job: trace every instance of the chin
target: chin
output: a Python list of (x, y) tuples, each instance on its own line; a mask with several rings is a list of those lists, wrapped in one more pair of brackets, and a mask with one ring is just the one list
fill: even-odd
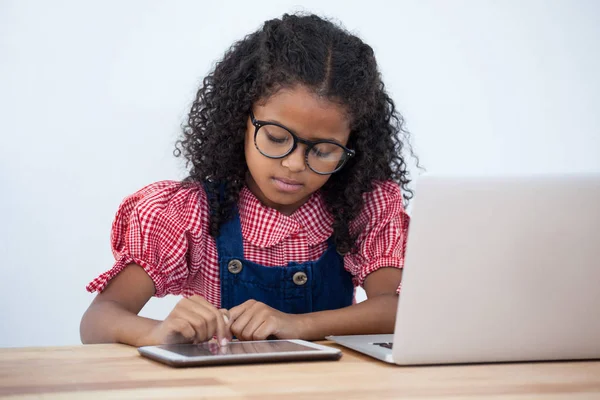
[(278, 193), (274, 193), (273, 195), (268, 197), (271, 202), (283, 205), (292, 205), (302, 200), (305, 196), (303, 195), (296, 194), (290, 195)]

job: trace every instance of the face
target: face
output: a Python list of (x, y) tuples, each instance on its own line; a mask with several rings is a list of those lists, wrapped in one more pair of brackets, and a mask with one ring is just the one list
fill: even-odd
[[(266, 157), (257, 150), (254, 143), (255, 128), (249, 116), (245, 140), (245, 156), (249, 171), (246, 182), (248, 187), (262, 203), (283, 213), (289, 215), (306, 202), (311, 195), (325, 184), (332, 175), (319, 175), (308, 167), (305, 160), (306, 144), (299, 143), (294, 151), (283, 158), (273, 159)], [(348, 141), (350, 130), (348, 118), (342, 106), (318, 97), (303, 86), (297, 86), (289, 89), (282, 89), (267, 99), (254, 105), (253, 112), (256, 119), (281, 124), (296, 134), (299, 138), (312, 141), (324, 139), (333, 140), (345, 146)]]

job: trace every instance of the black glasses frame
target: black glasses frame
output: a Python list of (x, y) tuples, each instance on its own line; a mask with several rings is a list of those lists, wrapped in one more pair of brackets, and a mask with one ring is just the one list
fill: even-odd
[[(348, 160), (356, 154), (355, 150), (350, 149), (335, 141), (326, 139), (315, 141), (311, 141), (300, 138), (292, 131), (288, 128), (278, 123), (258, 120), (254, 116), (253, 112), (250, 111), (251, 122), (255, 128), (254, 137), (254, 143), (257, 150), (266, 157), (273, 159), (280, 159), (285, 157), (292, 153), (297, 148), (297, 144), (300, 143), (306, 145), (305, 158), (305, 164), (314, 172), (320, 175), (329, 175), (341, 170)], [(293, 146), (284, 154), (280, 156), (273, 156), (266, 154), (258, 147), (257, 140), (257, 135), (260, 128), (269, 125), (276, 126), (285, 130), (293, 137)], [(308, 159), (309, 152), (314, 146), (322, 143), (327, 143), (336, 145), (342, 148), (346, 156), (340, 163), (336, 169), (330, 172), (321, 172), (317, 171), (310, 166)]]

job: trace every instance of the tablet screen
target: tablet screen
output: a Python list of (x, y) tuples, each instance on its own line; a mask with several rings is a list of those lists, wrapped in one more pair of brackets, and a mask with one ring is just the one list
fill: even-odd
[(313, 348), (296, 343), (287, 341), (268, 341), (246, 342), (239, 342), (235, 341), (230, 343), (226, 346), (219, 346), (215, 343), (203, 343), (196, 345), (163, 345), (157, 347), (188, 357), (194, 357), (220, 355), (236, 355), (261, 353), (261, 354), (289, 352), (316, 351)]

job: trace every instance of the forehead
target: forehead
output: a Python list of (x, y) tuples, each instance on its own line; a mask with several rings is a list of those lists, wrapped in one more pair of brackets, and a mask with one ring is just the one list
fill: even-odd
[(318, 96), (308, 89), (302, 86), (297, 86), (293, 88), (282, 89), (271, 96), (257, 103), (254, 109), (256, 119), (277, 122), (284, 125), (298, 134), (308, 139), (315, 138), (331, 138), (346, 142), (349, 135), (350, 129), (349, 119), (345, 108), (341, 105)]

